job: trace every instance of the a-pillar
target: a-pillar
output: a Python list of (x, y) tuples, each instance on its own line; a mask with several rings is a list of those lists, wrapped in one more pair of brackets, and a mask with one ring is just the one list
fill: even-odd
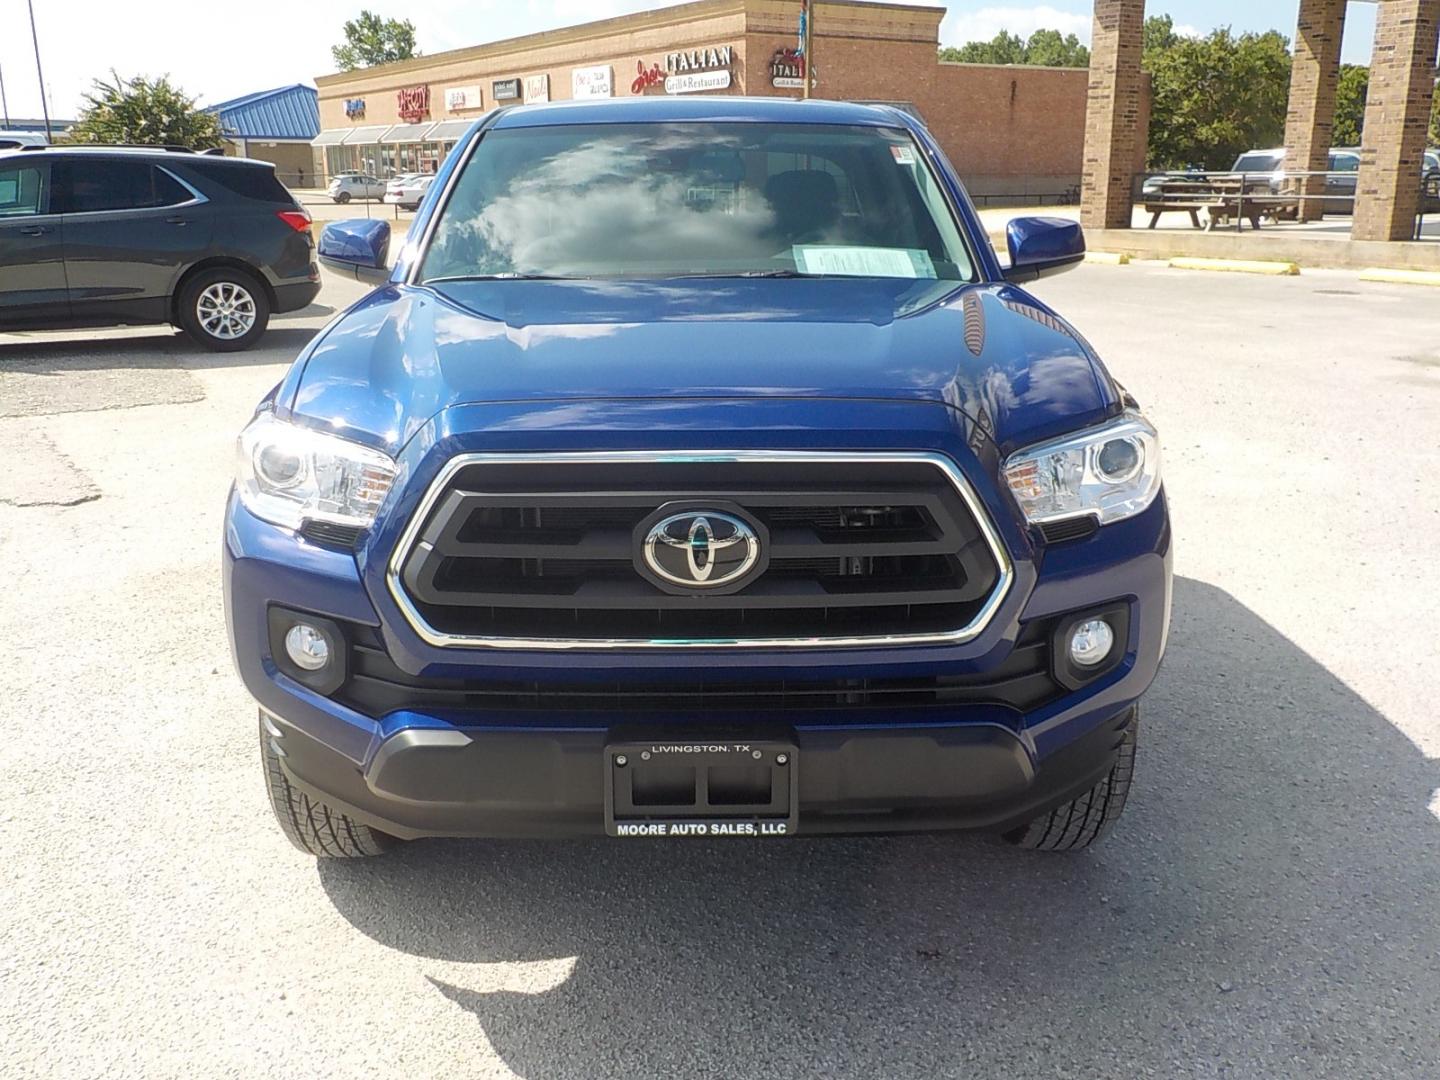
[(1145, 0), (1095, 0), (1082, 184), (1081, 221), (1086, 228), (1128, 228), (1131, 224), (1132, 187), (1136, 171), (1143, 166), (1143, 151), (1149, 134), (1141, 129), (1144, 76), (1141, 69)]
[(1434, 74), (1440, 28), (1440, 0), (1380, 0), (1364, 126), (1352, 235), (1357, 240), (1411, 240), (1418, 210), (1427, 130), (1434, 90)]
[[(1285, 167), (1286, 171), (1324, 173), (1328, 167), (1328, 153), (1332, 141), (1341, 50), (1347, 0), (1300, 0), (1285, 136)], [(1301, 199), (1298, 219), (1306, 221), (1319, 219), (1327, 207), (1321, 199)], [(1304, 196), (1324, 194), (1324, 177), (1316, 176), (1301, 179), (1296, 186)]]

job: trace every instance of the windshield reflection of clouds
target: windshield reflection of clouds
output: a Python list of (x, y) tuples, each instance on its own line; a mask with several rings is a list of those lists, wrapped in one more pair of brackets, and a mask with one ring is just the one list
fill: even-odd
[[(687, 250), (697, 252), (695, 271), (731, 260), (762, 266), (769, 264), (780, 246), (766, 235), (774, 224), (774, 214), (760, 193), (719, 178), (707, 185), (704, 175), (646, 174), (647, 163), (664, 151), (653, 144), (600, 138), (551, 156), (532, 172), (512, 179), (503, 192), (469, 215), (453, 207), (443, 222), (440, 243), (449, 264), (468, 262), (482, 273), (581, 274), (599, 267), (652, 266), (657, 260), (683, 268)], [(460, 255), (468, 247), (470, 259)]]

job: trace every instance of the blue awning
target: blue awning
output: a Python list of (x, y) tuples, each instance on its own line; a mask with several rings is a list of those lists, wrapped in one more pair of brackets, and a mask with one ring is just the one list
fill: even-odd
[(218, 114), (223, 134), (232, 139), (312, 141), (320, 132), (318, 93), (314, 88), (299, 84), (252, 94), (207, 107), (208, 111)]

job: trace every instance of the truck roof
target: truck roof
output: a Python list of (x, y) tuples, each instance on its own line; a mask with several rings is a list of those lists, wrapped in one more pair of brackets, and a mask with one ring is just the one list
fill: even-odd
[(867, 105), (841, 101), (713, 96), (669, 97), (643, 97), (557, 102), (506, 108), (493, 124), (497, 129), (592, 123), (599, 124), (665, 122), (754, 122), (886, 126), (904, 125), (900, 111), (890, 106)]

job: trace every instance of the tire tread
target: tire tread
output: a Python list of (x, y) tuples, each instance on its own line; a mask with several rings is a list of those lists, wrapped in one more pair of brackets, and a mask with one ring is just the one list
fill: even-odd
[(1121, 729), (1116, 761), (1105, 777), (1087, 792), (1006, 834), (1005, 839), (1015, 845), (1034, 850), (1071, 851), (1088, 847), (1108, 833), (1123, 812), (1133, 778), (1139, 717), (1137, 708), (1127, 715)]
[(260, 733), (261, 753), (267, 791), (276, 820), (287, 839), (300, 851), (322, 858), (358, 858), (381, 854), (394, 844), (393, 839), (337, 811), (322, 801), (313, 798), (291, 785), (278, 757), (271, 745), (262, 721)]

